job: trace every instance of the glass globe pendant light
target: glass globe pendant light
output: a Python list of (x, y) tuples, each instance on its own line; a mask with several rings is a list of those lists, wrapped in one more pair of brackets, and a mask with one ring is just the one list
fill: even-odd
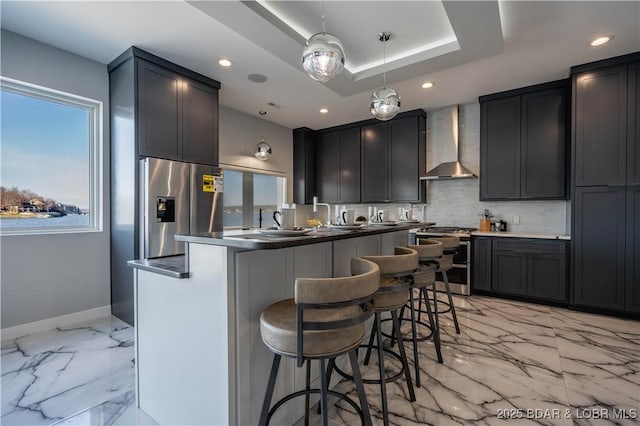
[(325, 32), (324, 1), (322, 5), (323, 10), (322, 15), (322, 32), (312, 35), (307, 41), (302, 56), (302, 63), (304, 71), (314, 80), (322, 82), (327, 82), (341, 73), (344, 67), (344, 50), (342, 44), (338, 38), (332, 34)]
[[(371, 114), (376, 118), (382, 121), (386, 121), (391, 119), (397, 115), (400, 110), (401, 102), (399, 94), (392, 88), (386, 88), (386, 70), (383, 70), (383, 87), (376, 90), (371, 96), (369, 105)], [(391, 34), (387, 32), (381, 32), (377, 39), (383, 43), (383, 68), (386, 63), (386, 43), (390, 38)]]
[(263, 137), (261, 140), (256, 146), (254, 154), (257, 159), (260, 160), (265, 161), (269, 159), (272, 153), (272, 149), (271, 146), (264, 141)]

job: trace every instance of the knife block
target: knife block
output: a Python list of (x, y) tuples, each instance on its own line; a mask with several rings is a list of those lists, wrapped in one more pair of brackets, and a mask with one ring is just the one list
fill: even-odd
[(480, 219), (480, 222), (479, 231), (487, 231), (487, 232), (491, 230), (491, 223), (490, 219), (486, 219), (482, 218), (484, 219)]

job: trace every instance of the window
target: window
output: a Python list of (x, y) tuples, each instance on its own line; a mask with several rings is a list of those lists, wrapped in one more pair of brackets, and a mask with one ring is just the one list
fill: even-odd
[(102, 187), (102, 102), (81, 97), (2, 77), (0, 81), (0, 118), (1, 122), (0, 139), (0, 231), (3, 235), (23, 234), (98, 231), (102, 229), (101, 191)]
[(273, 213), (283, 204), (285, 196), (286, 179), (282, 177), (253, 173), (228, 170), (224, 170), (224, 192), (223, 201), (224, 207), (223, 224), (225, 228), (258, 227), (260, 223), (260, 212), (262, 212), (262, 227), (273, 226)]

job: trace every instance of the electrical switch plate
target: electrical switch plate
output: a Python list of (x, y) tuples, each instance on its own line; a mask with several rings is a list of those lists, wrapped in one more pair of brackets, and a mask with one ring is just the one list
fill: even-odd
[(520, 222), (520, 216), (513, 216), (513, 218), (512, 223), (515, 224), (519, 224)]

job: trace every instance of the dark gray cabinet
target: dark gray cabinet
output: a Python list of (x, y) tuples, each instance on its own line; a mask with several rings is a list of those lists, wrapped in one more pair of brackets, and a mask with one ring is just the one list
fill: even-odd
[(414, 115), (402, 117), (389, 122), (390, 141), (389, 156), (389, 198), (394, 201), (409, 202), (425, 202), (425, 186), (419, 179), (421, 173), (426, 169), (426, 116), (423, 111)]
[(640, 234), (638, 230), (640, 209), (639, 182), (640, 171), (639, 134), (640, 119), (638, 78), (640, 74), (640, 52), (572, 68), (573, 94), (572, 164), (573, 178), (572, 230), (573, 234), (572, 246), (571, 301), (576, 307), (638, 315), (640, 310)]
[(327, 203), (360, 203), (360, 129), (357, 127), (320, 133), (318, 137), (317, 151), (317, 186), (319, 201)]
[(190, 79), (183, 79), (182, 85), (183, 89), (182, 116), (182, 161), (218, 166), (219, 158), (218, 136), (219, 132), (218, 89), (209, 85)]
[(480, 165), (480, 200), (503, 199), (518, 199), (520, 195), (520, 101), (518, 97), (481, 102), (481, 132)]
[(218, 86), (210, 82), (204, 83), (196, 80), (178, 71), (138, 57), (136, 59), (137, 77), (138, 137), (139, 155), (144, 156), (218, 166)]
[(561, 254), (547, 253), (534, 253), (530, 252), (527, 256), (527, 260), (526, 293), (528, 297), (539, 299), (543, 299), (560, 302), (567, 302), (568, 298), (567, 291), (567, 285), (568, 277), (567, 262), (566, 243), (561, 243), (559, 248), (562, 252)]
[(566, 241), (542, 239), (526, 239), (507, 237), (473, 237), (473, 290), (500, 296), (513, 296), (538, 301), (545, 301), (557, 303), (566, 303), (568, 299), (567, 289), (568, 275), (567, 267), (568, 245)]
[(574, 123), (573, 136), (575, 140), (575, 167), (574, 186), (584, 186), (625, 184), (626, 177), (627, 89), (627, 66), (619, 66), (584, 73), (574, 77)]
[(313, 195), (317, 194), (320, 201), (330, 203), (387, 202), (424, 202), (426, 187), (418, 178), (425, 169), (426, 116), (423, 110), (403, 112), (391, 121), (368, 120), (316, 131), (305, 128), (294, 129), (294, 201), (298, 203), (311, 204)]
[(565, 199), (567, 194), (566, 118), (567, 114), (567, 80), (563, 80), (481, 97), (480, 200), (544, 199)]
[(111, 298), (112, 314), (133, 325), (133, 274), (126, 261), (140, 258), (140, 230), (139, 163), (140, 159), (147, 156), (213, 165), (218, 165), (218, 91), (220, 83), (132, 46), (108, 65), (110, 100), (110, 180)]
[(362, 202), (383, 202), (389, 200), (389, 170), (388, 166), (389, 156), (389, 135), (387, 122), (378, 122), (373, 124), (361, 127), (361, 132), (362, 142), (361, 147), (362, 169), (361, 184)]
[(181, 154), (179, 144), (181, 129), (179, 125), (180, 106), (182, 102), (182, 91), (180, 90), (181, 78), (180, 74), (171, 71), (163, 67), (139, 59), (137, 63), (138, 99), (138, 129), (139, 155), (177, 160)]
[(361, 189), (363, 202), (420, 202), (424, 200), (424, 186), (419, 179), (420, 174), (425, 168), (425, 135), (426, 117), (423, 111), (419, 110), (414, 112), (406, 113), (390, 121), (384, 122), (377, 121), (361, 127), (362, 139), (362, 176)]
[(627, 187), (626, 214), (626, 255), (626, 280), (625, 311), (633, 313), (640, 313), (640, 185), (630, 185)]
[(625, 187), (596, 186), (594, 187), (577, 187), (574, 193), (574, 231), (573, 235), (574, 253), (574, 280), (573, 303), (581, 306), (619, 310), (624, 310), (624, 302), (625, 234)]
[(316, 184), (316, 155), (315, 151), (316, 145), (316, 140), (314, 131), (308, 128), (298, 128), (293, 130), (293, 141), (294, 197), (294, 203), (301, 204), (311, 204), (313, 201), (313, 196), (317, 195)]
[(472, 274), (473, 290), (491, 291), (491, 274), (492, 252), (492, 239), (487, 237), (474, 237), (472, 244)]
[(523, 296), (526, 295), (527, 260), (526, 254), (510, 250), (498, 249), (494, 249), (492, 253), (492, 292)]
[(629, 185), (634, 184), (640, 184), (640, 62), (628, 65), (628, 99), (627, 132), (627, 178), (626, 183)]

